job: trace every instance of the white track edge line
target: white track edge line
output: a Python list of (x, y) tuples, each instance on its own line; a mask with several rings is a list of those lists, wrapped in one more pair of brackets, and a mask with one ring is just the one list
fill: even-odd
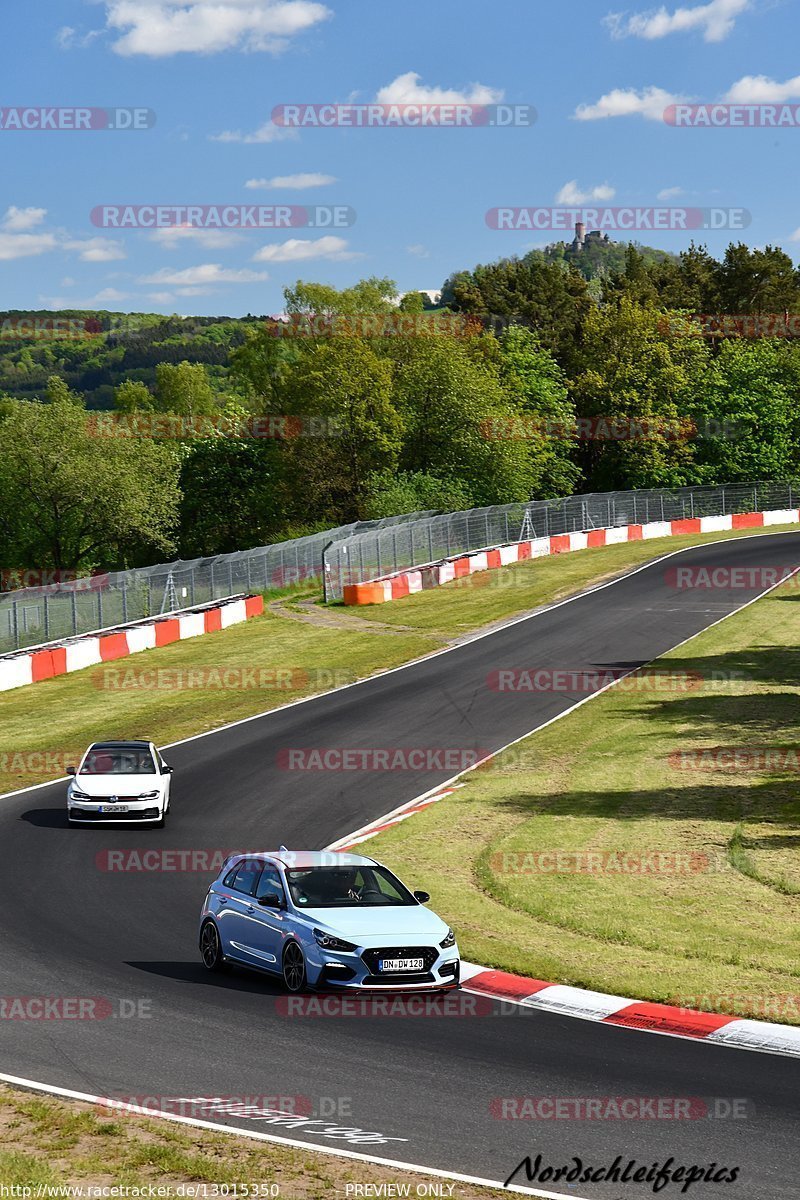
[(588, 1200), (572, 1194), (556, 1193), (514, 1185), (504, 1186), (503, 1182), (404, 1162), (299, 1140), (162, 1111), (153, 1110), (112, 1099), (41, 1083), (24, 1078), (0, 1073), (0, 1081), (10, 1085), (63, 1098), (99, 1105), (152, 1119), (164, 1119), (175, 1123), (218, 1133), (225, 1133), (348, 1159), (427, 1175), (501, 1190), (528, 1194), (548, 1200)]
[[(708, 546), (761, 538), (767, 536), (791, 536), (800, 534), (800, 527), (767, 533), (762, 532), (735, 537), (721, 538), (674, 550), (648, 561), (605, 582), (593, 585), (561, 600), (546, 604), (533, 611), (511, 618), (499, 625), (467, 635), (455, 643), (427, 653), (394, 667), (319, 693), (315, 693), (261, 712), (164, 745), (160, 749), (169, 749), (219, 734), (248, 723), (266, 718), (286, 711), (294, 707), (312, 702), (376, 680), (413, 667), (442, 655), (456, 651), (471, 643), (493, 635), (524, 621), (533, 620), (551, 611), (622, 582), (636, 574), (672, 557)], [(66, 781), (70, 776), (62, 776), (54, 779), (13, 791), (0, 794), (0, 800), (51, 786), (56, 783)], [(696, 535), (666, 535), (670, 536), (698, 536)], [(425, 631), (421, 630), (419, 636), (425, 636)], [(607, 547), (598, 547), (595, 549), (604, 549)], [(517, 744), (513, 742), (507, 746)], [(771, 529), (766, 526), (762, 529)], [(656, 541), (663, 539), (652, 539)]]

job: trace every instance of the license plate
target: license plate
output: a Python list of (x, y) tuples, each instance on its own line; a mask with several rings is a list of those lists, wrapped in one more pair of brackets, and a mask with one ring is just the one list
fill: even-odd
[(424, 970), (424, 959), (420, 958), (407, 958), (405, 959), (389, 959), (379, 960), (378, 966), (380, 971), (385, 972), (403, 971), (420, 972)]
[(128, 806), (118, 805), (111, 806), (101, 806), (99, 811), (103, 813), (127, 813), (129, 810)]

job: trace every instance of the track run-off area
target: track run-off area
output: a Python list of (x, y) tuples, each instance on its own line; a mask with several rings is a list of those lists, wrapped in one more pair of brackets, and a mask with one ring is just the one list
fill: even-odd
[[(623, 1160), (739, 1168), (735, 1182), (692, 1184), (689, 1196), (755, 1200), (795, 1200), (800, 1189), (800, 1065), (796, 1060), (635, 1032), (463, 994), (435, 1015), (304, 1015), (268, 978), (238, 970), (218, 977), (204, 971), (197, 948), (197, 921), (210, 872), (175, 869), (176, 855), (164, 854), (164, 870), (111, 870), (114, 851), (197, 851), (207, 853), (276, 848), (322, 848), (453, 777), (453, 761), (494, 753), (586, 700), (578, 693), (502, 692), (486, 686), (492, 671), (524, 667), (581, 672), (635, 670), (753, 601), (765, 591), (762, 568), (800, 568), (800, 532), (731, 539), (670, 554), (613, 581), (409, 665), (357, 684), (175, 744), (166, 755), (174, 773), (171, 814), (166, 829), (68, 828), (63, 780), (0, 798), (3, 914), (0, 936), (0, 993), (7, 997), (58, 997), (90, 1002), (82, 1019), (0, 1020), (0, 1072), (74, 1091), (187, 1112), (197, 1098), (222, 1098), (217, 1109), (190, 1110), (208, 1121), (288, 1137), (315, 1148), (336, 1149), (488, 1181), (504, 1181), (526, 1155), (557, 1167), (577, 1158), (599, 1167)], [(550, 1098), (656, 1098), (694, 1101), (697, 1119), (636, 1119), (504, 1119), (503, 1099), (532, 1096)], [(292, 769), (304, 756), (288, 752), (328, 749), (365, 751), (427, 750), (399, 770)], [(653, 1195), (650, 1182), (541, 1184), (541, 1194), (609, 1199)], [(680, 567), (741, 569), (735, 588), (675, 588), (669, 569)], [(289, 1128), (225, 1109), (233, 1097), (266, 1108), (293, 1105), (300, 1118)], [(407, 877), (406, 882), (435, 894), (437, 880)], [(675, 1182), (658, 1193), (667, 1198), (684, 1194)]]

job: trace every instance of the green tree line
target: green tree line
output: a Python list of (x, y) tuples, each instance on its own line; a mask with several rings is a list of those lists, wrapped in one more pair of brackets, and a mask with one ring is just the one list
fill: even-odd
[[(720, 261), (694, 245), (677, 257), (612, 244), (588, 263), (554, 248), (456, 273), (444, 283), (441, 304), (433, 308), (420, 293), (399, 298), (393, 281), (372, 277), (343, 290), (304, 281), (286, 290), (283, 318), (218, 322), (198, 320), (184, 346), (201, 341), (214, 353), (182, 356), (178, 319), (146, 319), (148, 369), (129, 372), (113, 385), (107, 413), (93, 412), (63, 370), (54, 369), (33, 397), (0, 399), (0, 566), (84, 571), (135, 565), (175, 554), (191, 557), (243, 548), (351, 521), (423, 509), (454, 509), (588, 491), (797, 477), (800, 455), (800, 347), (791, 317), (800, 312), (800, 275), (783, 251), (732, 245)], [(129, 353), (123, 332), (100, 329), (94, 358)], [(696, 314), (727, 314), (766, 319), (739, 326), (700, 322)], [(171, 350), (158, 361), (157, 348), (167, 341)], [(33, 349), (13, 347), (13, 360)]]

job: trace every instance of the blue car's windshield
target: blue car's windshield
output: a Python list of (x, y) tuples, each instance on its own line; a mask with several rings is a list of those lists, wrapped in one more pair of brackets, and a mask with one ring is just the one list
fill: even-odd
[(292, 899), (295, 905), (301, 908), (372, 906), (410, 906), (418, 903), (410, 891), (386, 868), (377, 866), (351, 867), (326, 866), (287, 870), (286, 875)]

